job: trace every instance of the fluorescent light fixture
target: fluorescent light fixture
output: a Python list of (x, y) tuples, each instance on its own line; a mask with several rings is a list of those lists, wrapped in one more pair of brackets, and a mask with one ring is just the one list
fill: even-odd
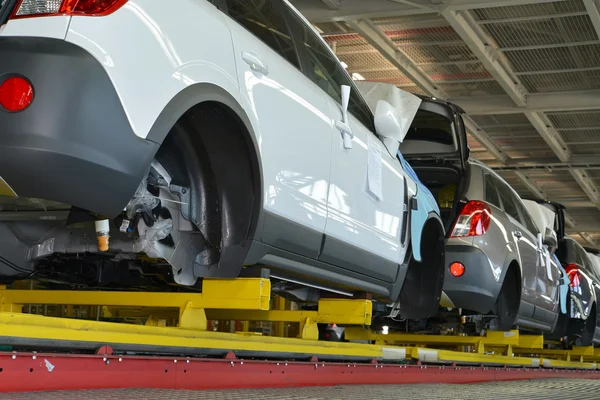
[(347, 69), (348, 67), (348, 66), (345, 62), (341, 61), (341, 64), (344, 69)]
[(364, 81), (365, 79), (361, 74), (357, 73), (353, 73), (352, 75), (352, 79), (358, 81)]

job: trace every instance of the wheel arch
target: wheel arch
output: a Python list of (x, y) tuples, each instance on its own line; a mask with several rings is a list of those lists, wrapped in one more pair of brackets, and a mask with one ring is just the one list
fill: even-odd
[(517, 290), (518, 299), (517, 304), (520, 305), (523, 293), (523, 277), (522, 268), (518, 260), (513, 258), (509, 258), (505, 263), (501, 277), (499, 282), (500, 284), (500, 288), (496, 297), (496, 298), (500, 295), (501, 289), (503, 285), (505, 280), (510, 273), (516, 274), (515, 278), (518, 285), (518, 292)]
[(212, 103), (217, 104), (231, 112), (239, 128), (248, 150), (254, 184), (254, 210), (248, 238), (254, 238), (259, 234), (262, 218), (263, 186), (264, 188), (262, 164), (260, 160), (260, 152), (256, 132), (250, 118), (237, 99), (221, 87), (211, 83), (197, 83), (187, 87), (170, 100), (159, 115), (149, 132), (146, 139), (158, 144), (162, 145), (169, 134), (177, 123), (190, 111), (203, 104)]
[[(237, 277), (246, 259), (253, 240), (259, 237), (263, 218), (263, 177), (258, 144), (252, 122), (240, 103), (229, 93), (220, 87), (212, 84), (201, 83), (187, 87), (172, 99), (162, 111), (148, 134), (146, 139), (161, 145), (156, 157), (174, 170), (176, 179), (190, 184), (189, 217), (197, 226), (211, 250), (205, 261), (208, 267), (194, 268), (196, 278), (208, 277), (232, 278)], [(218, 269), (211, 268), (218, 261)]]
[(445, 230), (440, 217), (434, 212), (430, 212), (423, 226), (420, 247), (428, 246), (429, 251), (424, 252), (421, 262), (413, 257), (410, 257), (399, 297), (401, 317), (409, 319), (416, 319), (432, 317), (438, 310), (442, 292), (445, 273)]

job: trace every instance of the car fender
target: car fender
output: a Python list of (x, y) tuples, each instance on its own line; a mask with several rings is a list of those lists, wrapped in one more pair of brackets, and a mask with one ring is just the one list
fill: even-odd
[[(142, 139), (150, 139), (148, 135), (158, 116), (179, 93), (188, 87), (201, 83), (209, 83), (222, 88), (237, 99), (241, 98), (237, 73), (236, 60), (231, 33), (224, 14), (208, 1), (193, 2), (185, 1), (178, 5), (178, 13), (165, 12), (163, 4), (150, 0), (139, 0), (127, 4), (111, 14), (100, 18), (92, 16), (78, 16), (71, 19), (65, 40), (82, 48), (94, 56), (104, 67), (117, 92), (135, 134)], [(143, 57), (139, 57), (139, 49), (143, 49)], [(199, 40), (195, 38), (210, 38), (210, 40)]]
[(561, 273), (559, 288), (559, 295), (560, 309), (562, 314), (567, 314), (567, 297), (569, 294), (569, 286), (570, 282), (566, 272), (556, 254), (552, 254), (553, 259)]

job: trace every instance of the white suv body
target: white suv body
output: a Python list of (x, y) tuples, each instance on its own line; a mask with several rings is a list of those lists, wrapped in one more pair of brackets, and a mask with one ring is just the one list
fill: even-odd
[[(97, 10), (82, 10), (76, 1), (5, 0), (0, 15), (0, 85), (7, 75), (20, 75), (30, 82), (35, 93), (30, 106), (19, 112), (0, 111), (0, 173), (7, 191), (23, 197), (36, 197), (67, 204), (112, 218), (121, 213), (151, 168), (176, 182), (178, 169), (163, 166), (197, 160), (201, 177), (188, 183), (191, 199), (180, 192), (177, 199), (193, 208), (183, 215), (196, 226), (186, 230), (203, 236), (205, 246), (212, 246), (216, 256), (204, 253), (204, 262), (192, 250), (182, 253), (191, 236), (174, 237), (176, 248), (166, 257), (173, 266), (175, 282), (192, 286), (199, 277), (237, 277), (242, 265), (268, 265), (272, 274), (282, 279), (347, 292), (365, 291), (385, 300), (398, 300), (411, 259), (408, 222), (417, 185), (404, 171), (395, 151), (389, 151), (375, 131), (375, 124), (390, 121), (382, 114), (378, 122), (343, 67), (315, 30), (287, 1), (181, 0), (169, 4), (152, 0), (97, 0)], [(432, 212), (425, 224), (422, 246), (429, 246), (413, 278), (421, 289), (423, 307), (413, 317), (428, 316), (437, 308), (443, 276), (443, 228), (438, 216)], [(57, 244), (61, 225), (40, 233), (24, 244), (30, 248), (51, 237)], [(347, 120), (342, 106), (341, 85), (352, 86)], [(117, 231), (111, 240), (116, 247), (129, 239)], [(17, 259), (22, 249), (8, 251), (6, 242), (0, 249)], [(26, 144), (17, 136), (26, 131), (30, 140)], [(186, 232), (185, 220), (172, 228)], [(221, 213), (215, 217), (209, 216), (213, 206)], [(344, 145), (344, 138), (351, 138), (351, 149)], [(31, 265), (14, 260), (24, 270)], [(159, 157), (170, 139), (169, 150)], [(66, 243), (60, 253), (70, 253)], [(27, 156), (27, 165), (17, 164)], [(96, 251), (86, 244), (85, 251)]]

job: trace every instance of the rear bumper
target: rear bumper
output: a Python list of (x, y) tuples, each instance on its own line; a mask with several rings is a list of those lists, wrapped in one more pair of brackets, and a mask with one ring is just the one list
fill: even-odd
[[(443, 290), (455, 307), (474, 311), (485, 314), (491, 310), (496, 300), (501, 288), (501, 282), (497, 282), (492, 272), (488, 258), (482, 250), (472, 246), (463, 246), (447, 245), (446, 250), (446, 270)], [(463, 275), (459, 277), (453, 276), (449, 271), (449, 266), (454, 262), (461, 262), (465, 267), (465, 271)]]
[(155, 143), (138, 138), (133, 132), (114, 87), (103, 66), (85, 50), (62, 40), (44, 38), (0, 37), (0, 80), (16, 74), (26, 77), (33, 84), (35, 97), (30, 107), (21, 113), (9, 113), (0, 107), (0, 175), (18, 196), (41, 198), (61, 202), (108, 216), (115, 216), (125, 207), (146, 173), (159, 146)]

